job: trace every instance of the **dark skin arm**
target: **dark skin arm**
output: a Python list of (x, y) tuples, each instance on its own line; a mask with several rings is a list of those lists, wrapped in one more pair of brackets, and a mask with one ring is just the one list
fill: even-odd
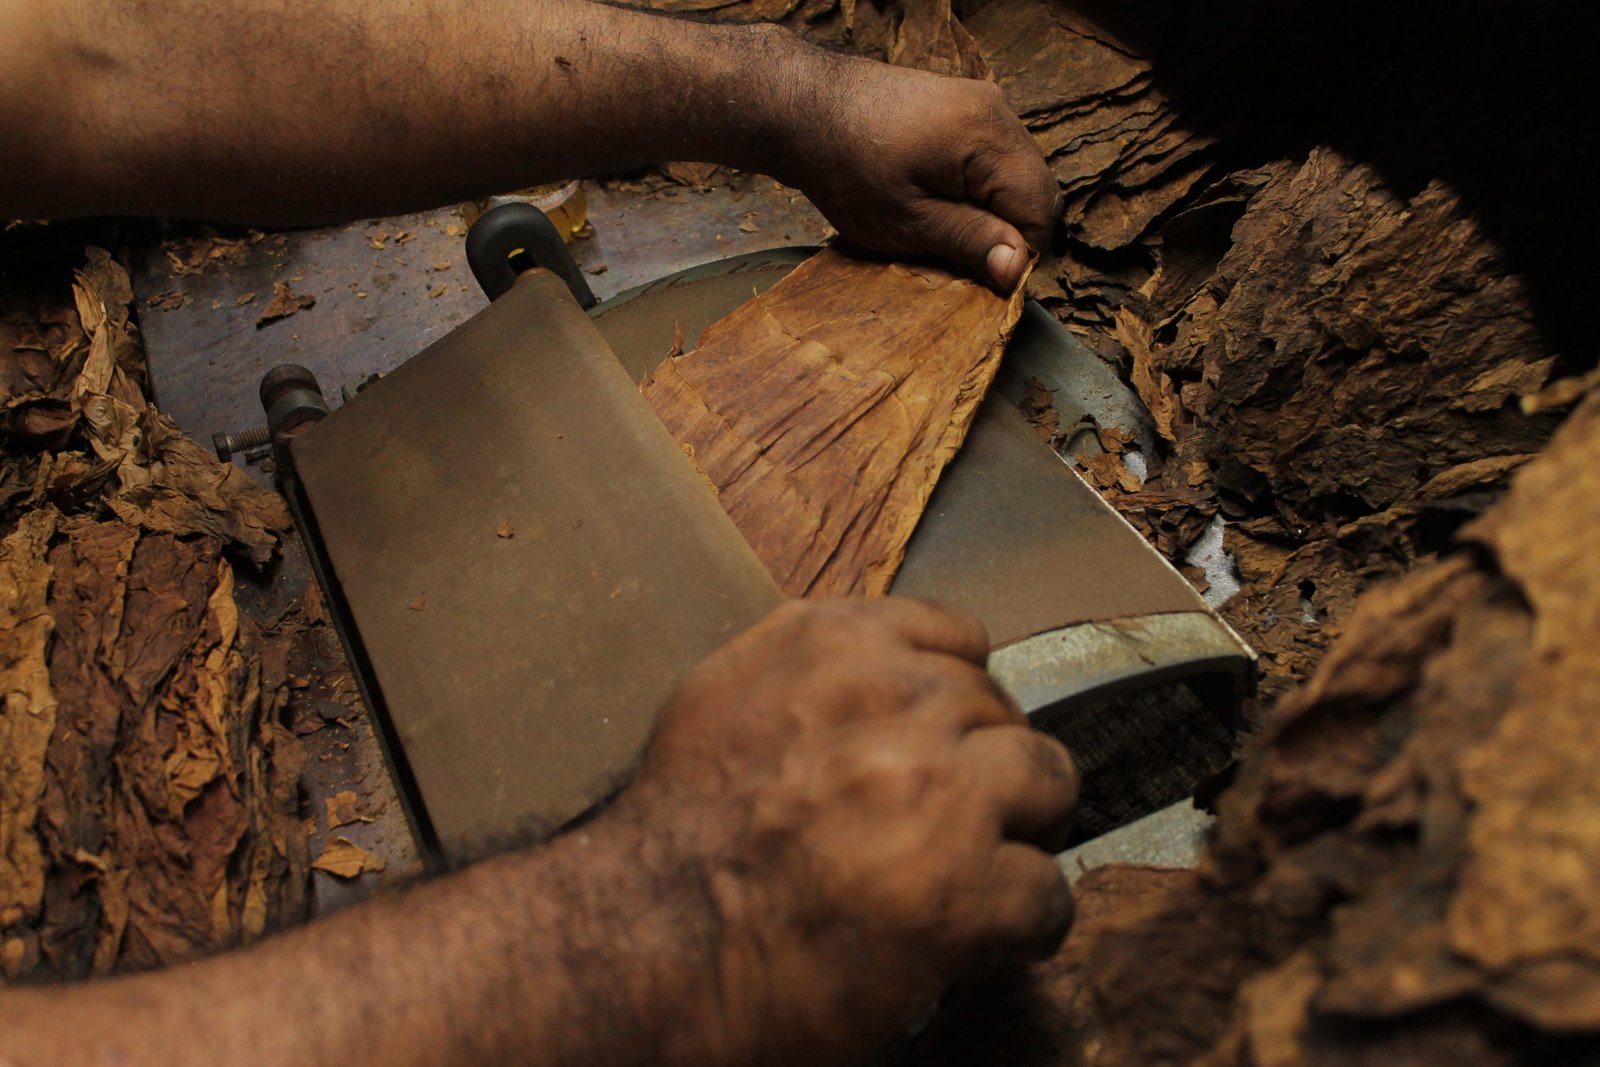
[(11, 1067), (64, 1064), (454, 1065), (483, 1063), (693, 1065), (841, 1063), (872, 1050), (929, 1005), (959, 970), (976, 960), (1036, 958), (1055, 949), (1073, 914), (1064, 876), (1045, 849), (1057, 846), (1078, 786), (1069, 756), (1056, 742), (1033, 731), (980, 667), (988, 641), (977, 621), (919, 601), (791, 603), (697, 667), (665, 710), (638, 779), (604, 816), (549, 845), (482, 864), (290, 932), (253, 948), (166, 972), (57, 989), (0, 993), (0, 1061)]
[(270, 0), (255, 3), (10, 0), (0, 14), (0, 217), (58, 217), (97, 213), (155, 214), (253, 222), (308, 223), (395, 213), (572, 176), (607, 172), (670, 159), (717, 162), (769, 173), (806, 191), (843, 234), (879, 251), (944, 255), (1005, 288), (1019, 277), (1028, 244), (1041, 249), (1060, 211), (1057, 189), (1038, 150), (993, 86), (826, 54), (771, 26), (711, 26), (576, 0), (348, 0), (312, 5)]

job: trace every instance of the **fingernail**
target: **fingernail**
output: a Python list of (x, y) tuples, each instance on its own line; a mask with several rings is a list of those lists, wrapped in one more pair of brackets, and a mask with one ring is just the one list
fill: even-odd
[(989, 251), (986, 260), (988, 270), (997, 283), (1008, 287), (1014, 285), (1021, 270), (1023, 262), (1021, 251), (1013, 245), (1006, 243), (995, 244)]

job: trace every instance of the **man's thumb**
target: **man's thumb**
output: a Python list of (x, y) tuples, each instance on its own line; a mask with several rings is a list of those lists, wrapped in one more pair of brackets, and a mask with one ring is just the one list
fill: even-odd
[(949, 204), (942, 213), (928, 240), (934, 251), (964, 266), (978, 277), (1007, 294), (1016, 286), (1029, 259), (1026, 241), (1015, 227), (1001, 218), (969, 204)]

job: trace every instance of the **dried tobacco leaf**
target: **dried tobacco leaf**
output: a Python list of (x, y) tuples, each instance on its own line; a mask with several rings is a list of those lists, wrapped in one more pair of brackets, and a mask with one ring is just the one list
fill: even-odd
[(339, 826), (361, 821), (372, 821), (368, 817), (361, 815), (358, 810), (360, 797), (353, 791), (345, 790), (325, 799), (327, 829), (331, 830)]
[(262, 687), (260, 646), (267, 639), (237, 615), (230, 566), (220, 559), (219, 542), (141, 533), (138, 527), (38, 512), (25, 519), (0, 552), (0, 577), (12, 577), (25, 552), (34, 592), (20, 603), (37, 602), (43, 581), (49, 592), (26, 627), (0, 630), (7, 642), (27, 637), (32, 651), (19, 650), (17, 677), (5, 677), (7, 826), (5, 868), (0, 874), (0, 940), (21, 942), (10, 977), (38, 969), (62, 977), (167, 964), (265, 931), (299, 915), (304, 837), (294, 830), (299, 754), (275, 718), (284, 697), (281, 680), (270, 692)]
[[(317, 303), (314, 295), (296, 293), (288, 281), (274, 282), (274, 296), (272, 301), (265, 307), (255, 322), (258, 329), (312, 307)], [(384, 248), (382, 241), (375, 238), (373, 244), (375, 248)]]
[(381, 857), (362, 848), (345, 837), (339, 836), (330, 840), (322, 853), (311, 866), (315, 869), (322, 870), (344, 879), (352, 879), (368, 872), (380, 872), (386, 869), (386, 863)]
[(115, 261), (91, 249), (91, 269), (79, 273), (73, 289), (79, 318), (89, 336), (87, 355), (72, 389), (72, 399), (93, 452), (105, 463), (115, 464), (117, 488), (105, 501), (123, 519), (154, 531), (215, 536), (242, 547), (254, 563), (265, 564), (275, 552), (279, 535), (291, 522), (282, 498), (261, 488), (235, 465), (220, 463), (210, 451), (182, 434), (173, 423), (145, 401), (137, 376), (127, 373), (126, 364), (141, 358), (127, 318), (126, 304), (133, 296), (125, 271)]
[(0, 897), (0, 961), (5, 979), (15, 979), (23, 971), (28, 957), (38, 951), (23, 940), (42, 909), (46, 880), (46, 856), (33, 830), (45, 788), (47, 748), (56, 723), (59, 702), (51, 686), (47, 655), (53, 621), (45, 606), (51, 571), (43, 556), (59, 517), (49, 508), (28, 514), (0, 544), (0, 767)]
[(928, 70), (943, 74), (974, 78), (985, 78), (989, 72), (975, 41), (954, 14), (950, 0), (923, 0), (917, 3), (903, 5), (893, 39), (888, 50), (888, 60), (894, 64)]
[(0, 820), (0, 965), (7, 980), (34, 976), (66, 978), (170, 963), (253, 937), (300, 915), (305, 877), (304, 832), (295, 816), (300, 748), (277, 721), (287, 688), (282, 673), (264, 674), (276, 640), (237, 615), (224, 548), (237, 542), (265, 561), (287, 519), (280, 502), (223, 467), (149, 407), (142, 393), (142, 352), (129, 315), (131, 288), (119, 263), (93, 248), (67, 302), (58, 296), (0, 320), (30, 356), (11, 413), (53, 402), (70, 413), (59, 447), (23, 463), (9, 451), (0, 455), (4, 477), (29, 470), (30, 486), (3, 494), (10, 533), (0, 543)]
[(719, 493), (719, 499), (785, 592), (793, 596), (884, 595), (940, 472), (960, 447), (1021, 309), (1022, 288), (1005, 300), (978, 283), (939, 267), (876, 260), (831, 245), (766, 292), (707, 329), (694, 351), (668, 357), (641, 386), (648, 402)]

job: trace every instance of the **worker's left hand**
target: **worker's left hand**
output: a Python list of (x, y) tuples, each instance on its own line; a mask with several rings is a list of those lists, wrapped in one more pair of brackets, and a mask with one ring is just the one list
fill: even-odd
[(1059, 187), (1034, 141), (992, 83), (937, 75), (865, 60), (828, 57), (826, 69), (814, 72), (815, 106), (797, 122), (790, 167), (777, 175), (804, 190), (842, 235), (867, 247), (889, 253), (933, 254), (960, 264), (1001, 290), (1009, 291), (1019, 279), (1031, 253), (1045, 248), (1062, 211)]

